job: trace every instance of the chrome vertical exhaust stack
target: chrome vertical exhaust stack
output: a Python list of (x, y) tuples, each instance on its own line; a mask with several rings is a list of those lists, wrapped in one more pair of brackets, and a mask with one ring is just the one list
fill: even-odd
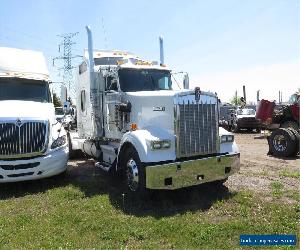
[(93, 131), (94, 137), (97, 137), (104, 136), (104, 131), (102, 126), (103, 122), (103, 117), (101, 113), (102, 111), (102, 107), (100, 103), (99, 105), (99, 100), (103, 98), (99, 96), (99, 88), (98, 90), (99, 84), (99, 78), (97, 74), (94, 70), (94, 65), (95, 65), (94, 61), (93, 46), (93, 41), (91, 28), (88, 26), (86, 26), (87, 33), (88, 39), (88, 48), (89, 62), (90, 84), (90, 99), (92, 110), (92, 118), (95, 122), (93, 124)]
[(92, 32), (90, 26), (86, 26), (87, 33), (88, 39), (88, 46), (89, 62), (90, 72), (94, 72), (94, 66), (93, 49), (93, 43)]
[(160, 65), (163, 65), (164, 63), (164, 51), (163, 38), (161, 35), (159, 38), (160, 53)]

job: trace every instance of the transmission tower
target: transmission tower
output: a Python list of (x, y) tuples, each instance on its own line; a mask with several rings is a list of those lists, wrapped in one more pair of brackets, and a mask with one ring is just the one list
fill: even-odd
[(69, 33), (58, 35), (58, 36), (62, 38), (62, 42), (59, 45), (59, 53), (61, 53), (61, 55), (57, 57), (53, 58), (53, 66), (55, 65), (55, 61), (58, 60), (63, 60), (63, 67), (60, 67), (59, 70), (63, 70), (63, 84), (67, 89), (67, 99), (70, 100), (68, 99), (74, 100), (76, 97), (75, 88), (73, 78), (73, 69), (75, 68), (72, 64), (72, 59), (77, 58), (82, 56), (72, 54), (72, 45), (77, 44), (71, 40), (74, 36), (78, 35), (78, 32), (75, 33)]

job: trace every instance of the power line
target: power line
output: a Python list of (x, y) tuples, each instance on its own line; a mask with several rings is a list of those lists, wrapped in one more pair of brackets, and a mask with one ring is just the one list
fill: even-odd
[[(44, 38), (41, 36), (34, 35), (30, 33), (19, 30), (17, 30), (2, 24), (3, 23), (0, 23), (0, 27), (4, 28), (1, 31), (2, 34), (0, 38), (3, 38), (4, 34), (5, 35), (7, 36), (5, 37), (9, 39), (14, 37), (12, 36), (15, 35), (18, 41), (20, 36), (24, 38), (25, 37), (27, 38), (26, 41), (27, 44), (29, 44), (28, 42), (28, 38), (31, 39), (31, 41), (35, 41), (33, 45), (38, 45), (38, 47), (42, 47), (47, 49), (48, 50), (56, 51), (55, 47), (57, 47), (54, 44), (49, 42), (49, 39)], [(73, 50), (79, 53), (81, 53), (81, 51), (79, 50)], [(11, 33), (12, 34), (7, 34), (7, 32)]]
[(74, 100), (76, 98), (75, 94), (75, 88), (73, 80), (73, 72), (72, 72), (75, 67), (72, 64), (72, 59), (77, 58), (82, 56), (72, 54), (72, 45), (77, 44), (72, 40), (77, 34), (78, 36), (78, 32), (74, 33), (67, 33), (59, 35), (58, 36), (62, 38), (62, 42), (59, 45), (59, 51), (61, 55), (53, 58), (53, 66), (55, 65), (55, 61), (58, 60), (63, 60), (64, 66), (58, 69), (63, 71), (63, 82), (65, 87), (67, 87), (68, 98), (69, 100), (69, 98)]

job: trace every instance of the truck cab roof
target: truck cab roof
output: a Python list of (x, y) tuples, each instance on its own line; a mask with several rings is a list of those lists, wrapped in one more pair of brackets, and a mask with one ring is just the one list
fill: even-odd
[(5, 77), (31, 79), (49, 81), (49, 74), (45, 58), (42, 52), (12, 48), (4, 47), (0, 47), (0, 77)]
[[(150, 69), (167, 70), (171, 71), (164, 65), (159, 65), (158, 61), (151, 61), (143, 60), (134, 54), (130, 52), (126, 52), (118, 50), (95, 50), (94, 49), (93, 54), (95, 65), (95, 70), (98, 70), (101, 66), (105, 67), (105, 66), (125, 68), (142, 69)], [(87, 48), (84, 51), (84, 58), (87, 62), (89, 57)]]

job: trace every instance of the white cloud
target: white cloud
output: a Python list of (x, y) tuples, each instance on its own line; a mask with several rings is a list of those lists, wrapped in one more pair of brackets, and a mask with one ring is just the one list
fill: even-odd
[(278, 92), (280, 89), (283, 93), (283, 101), (288, 100), (289, 96), (297, 90), (300, 86), (300, 62), (289, 62), (287, 63), (273, 64), (269, 65), (245, 69), (234, 72), (216, 73), (207, 75), (191, 76), (190, 87), (200, 86), (201, 89), (206, 90), (210, 90), (214, 92), (217, 92), (222, 101), (228, 101), (233, 96), (236, 89), (238, 91), (238, 95), (242, 97), (242, 86), (245, 85), (247, 93), (247, 101), (256, 101), (256, 91), (260, 90), (260, 99), (278, 100)]

